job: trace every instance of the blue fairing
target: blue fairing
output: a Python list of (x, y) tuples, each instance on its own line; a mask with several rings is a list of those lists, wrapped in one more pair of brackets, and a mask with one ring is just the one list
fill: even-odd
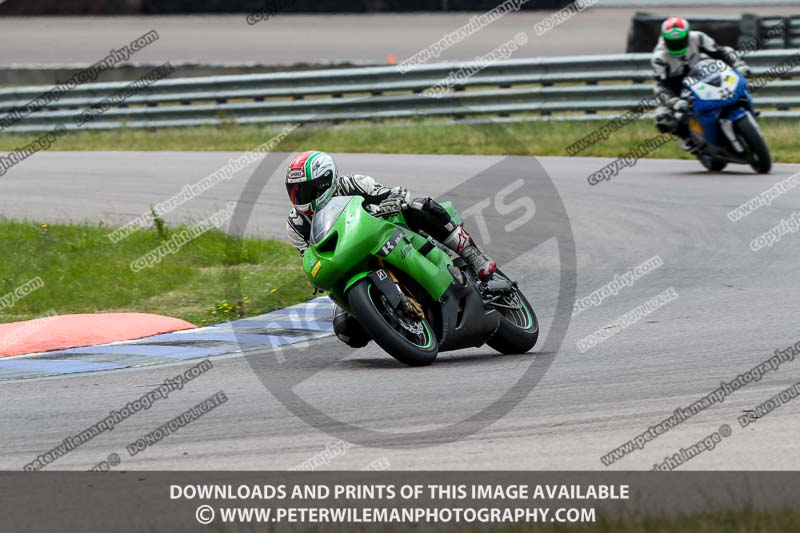
[(732, 122), (736, 122), (738, 120), (742, 118), (747, 115), (747, 110), (743, 108), (739, 107), (740, 108), (736, 108), (729, 113), (727, 118)]
[(719, 142), (723, 135), (718, 126), (718, 119), (716, 113), (709, 113), (702, 115), (696, 115), (695, 117), (703, 131), (703, 137), (705, 141), (712, 145), (719, 146), (723, 143)]
[[(723, 135), (719, 127), (719, 118), (726, 118), (734, 122), (743, 117), (747, 110), (752, 110), (752, 99), (747, 89), (746, 79), (733, 69), (732, 71), (738, 78), (736, 88), (727, 99), (704, 99), (691, 87), (685, 87), (685, 94), (691, 95), (691, 100), (693, 104), (693, 114), (702, 129), (704, 140), (712, 145), (721, 146)], [(742, 106), (743, 101), (747, 103)]]

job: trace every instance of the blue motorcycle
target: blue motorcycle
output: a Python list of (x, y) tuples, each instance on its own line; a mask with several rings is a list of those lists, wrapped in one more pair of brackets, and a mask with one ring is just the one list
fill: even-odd
[(750, 165), (756, 173), (768, 173), (771, 168), (771, 156), (755, 119), (756, 115), (745, 77), (722, 61), (705, 59), (695, 65), (684, 80), (681, 98), (689, 104), (685, 113), (676, 113), (676, 118), (687, 126), (690, 134), (698, 148), (695, 153), (705, 168), (712, 171), (720, 171), (730, 163)]

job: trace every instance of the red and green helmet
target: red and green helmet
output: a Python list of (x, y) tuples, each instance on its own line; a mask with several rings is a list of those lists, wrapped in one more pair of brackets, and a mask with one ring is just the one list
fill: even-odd
[(285, 183), (290, 200), (299, 213), (306, 215), (311, 215), (323, 204), (335, 194), (339, 179), (336, 165), (331, 155), (320, 151), (311, 150), (299, 154), (292, 160), (287, 169), (285, 179)]
[(666, 48), (671, 55), (678, 56), (684, 55), (688, 51), (690, 29), (688, 21), (681, 17), (670, 17), (663, 22), (661, 29)]

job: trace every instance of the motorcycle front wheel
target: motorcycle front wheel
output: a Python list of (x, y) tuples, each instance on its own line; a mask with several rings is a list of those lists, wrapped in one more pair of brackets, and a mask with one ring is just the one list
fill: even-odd
[(748, 148), (748, 162), (755, 172), (763, 174), (769, 173), (771, 169), (771, 156), (764, 140), (758, 128), (753, 124), (752, 119), (748, 116), (737, 121), (734, 125), (739, 137), (744, 140)]
[(412, 320), (392, 308), (387, 300), (368, 278), (364, 278), (351, 287), (346, 295), (353, 314), (378, 345), (397, 360), (409, 366), (429, 366), (437, 357), (439, 345), (434, 330), (426, 319)]

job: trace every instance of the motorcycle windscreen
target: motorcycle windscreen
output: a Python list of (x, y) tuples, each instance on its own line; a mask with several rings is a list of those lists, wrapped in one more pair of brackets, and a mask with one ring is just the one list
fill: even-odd
[(331, 230), (340, 216), (347, 206), (352, 198), (351, 196), (335, 196), (325, 203), (323, 207), (316, 212), (312, 220), (310, 235), (310, 243), (315, 244), (323, 240)]
[(702, 80), (692, 80), (688, 87), (692, 96), (693, 110), (695, 114), (713, 113), (724, 109), (744, 98), (749, 98), (746, 88), (746, 82), (742, 76), (733, 69), (726, 65), (718, 72), (707, 76)]
[(693, 86), (699, 83), (703, 83), (719, 87), (721, 79), (720, 74), (729, 69), (729, 66), (722, 61), (710, 59), (703, 59), (692, 66), (684, 80), (684, 86)]

